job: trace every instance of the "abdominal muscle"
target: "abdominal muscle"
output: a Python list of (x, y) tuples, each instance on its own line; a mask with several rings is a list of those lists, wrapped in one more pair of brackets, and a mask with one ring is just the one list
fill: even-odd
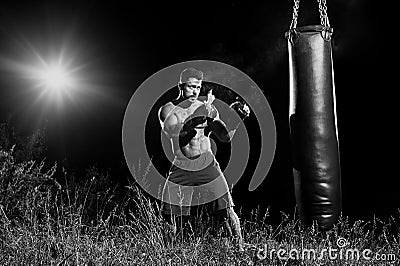
[(205, 136), (204, 133), (204, 129), (196, 129), (197, 133), (196, 135), (187, 145), (183, 147), (179, 147), (179, 139), (175, 138), (177, 140), (173, 141), (172, 142), (173, 146), (173, 150), (176, 157), (182, 159), (185, 157), (190, 159), (194, 157), (196, 157), (202, 154), (203, 153), (211, 151), (211, 146), (209, 137)]

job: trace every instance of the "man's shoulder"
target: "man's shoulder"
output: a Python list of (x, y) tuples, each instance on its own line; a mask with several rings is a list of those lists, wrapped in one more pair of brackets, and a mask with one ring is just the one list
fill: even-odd
[(165, 104), (160, 108), (164, 109), (162, 108), (172, 108), (176, 106), (171, 102), (169, 102)]
[(172, 111), (176, 106), (171, 102), (168, 102), (159, 109), (159, 117), (161, 121), (164, 121), (166, 118)]

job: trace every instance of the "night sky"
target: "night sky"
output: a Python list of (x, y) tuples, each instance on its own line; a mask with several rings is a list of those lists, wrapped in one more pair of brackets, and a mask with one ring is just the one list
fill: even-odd
[[(277, 143), (274, 161), (267, 178), (262, 185), (252, 192), (247, 191), (249, 179), (243, 178), (234, 189), (233, 195), (237, 208), (246, 211), (259, 205), (264, 209), (269, 205), (273, 211), (294, 212), (295, 199), (290, 161), (288, 115), (289, 105), (289, 78), (287, 44), (284, 35), (290, 24), (292, 13), (292, 1), (277, 1), (183, 1), (172, 4), (168, 1), (144, 1), (140, 5), (132, 1), (37, 1), (31, 4), (20, 1), (3, 1), (0, 8), (0, 123), (10, 118), (20, 133), (26, 134), (43, 125), (47, 124), (48, 146), (47, 160), (63, 163), (68, 167), (79, 169), (92, 165), (119, 170), (121, 180), (129, 175), (125, 162), (121, 140), (124, 112), (136, 88), (150, 76), (161, 69), (180, 62), (197, 59), (214, 60), (232, 65), (250, 76), (264, 92), (274, 115), (277, 133)], [(397, 134), (395, 124), (398, 120), (396, 106), (397, 72), (395, 38), (397, 33), (390, 15), (391, 6), (376, 6), (377, 1), (345, 0), (327, 0), (329, 21), (334, 30), (333, 39), (333, 60), (335, 76), (338, 127), (342, 174), (343, 211), (345, 215), (360, 218), (395, 214), (400, 206), (400, 195), (398, 191)], [(31, 82), (21, 78), (7, 62), (29, 63), (32, 48), (44, 57), (57, 54), (63, 46), (66, 58), (70, 57), (74, 64), (84, 66), (79, 72), (82, 85), (76, 94), (64, 100), (61, 107), (45, 98), (37, 99), (37, 90), (33, 89)], [(298, 26), (319, 24), (318, 1), (302, 1), (300, 5)]]

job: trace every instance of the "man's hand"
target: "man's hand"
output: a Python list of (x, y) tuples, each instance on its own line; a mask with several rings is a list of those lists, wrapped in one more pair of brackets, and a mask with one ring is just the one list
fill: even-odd
[(191, 116), (187, 119), (188, 121), (192, 120), (194, 121), (190, 122), (192, 125), (196, 126), (200, 124), (202, 124), (206, 122), (210, 123), (217, 117), (218, 113), (217, 109), (212, 105), (213, 101), (215, 100), (215, 96), (210, 93), (209, 93), (206, 101), (203, 102), (204, 104), (198, 107)]
[(230, 105), (230, 109), (231, 108), (236, 111), (242, 120), (243, 120), (248, 117), (249, 117), (250, 113), (250, 109), (248, 105), (247, 104), (242, 102), (236, 101)]
[(229, 139), (232, 139), (237, 129), (244, 119), (246, 119), (250, 114), (250, 109), (248, 105), (245, 102), (241, 101), (237, 101), (233, 103), (230, 106), (232, 112), (236, 112), (239, 117), (236, 117), (238, 116), (232, 114), (227, 120), (227, 125), (226, 123), (229, 132), (228, 133)]
[(206, 109), (210, 115), (213, 110), (212, 103), (214, 102), (215, 98), (215, 97), (212, 93), (212, 91), (210, 91), (207, 95), (207, 100), (205, 101), (204, 102)]
[(198, 116), (194, 117), (192, 116), (187, 119), (187, 120), (184, 124), (183, 128), (181, 129), (184, 131), (189, 131), (193, 129), (197, 126), (206, 122), (206, 116)]

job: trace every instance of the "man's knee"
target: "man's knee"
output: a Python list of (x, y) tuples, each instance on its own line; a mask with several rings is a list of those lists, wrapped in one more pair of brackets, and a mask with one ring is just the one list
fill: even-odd
[(186, 226), (189, 222), (190, 224), (190, 216), (188, 215), (176, 215), (164, 213), (162, 213), (162, 216), (165, 222), (172, 228), (174, 228), (174, 230), (181, 229), (181, 228)]
[(162, 218), (163, 216), (164, 221), (171, 225), (173, 225), (175, 222), (173, 215), (171, 214), (166, 213), (162, 213)]
[(238, 219), (236, 214), (233, 208), (234, 207), (230, 207), (223, 209), (219, 211), (219, 217), (220, 217), (225, 220), (227, 219), (234, 220)]

